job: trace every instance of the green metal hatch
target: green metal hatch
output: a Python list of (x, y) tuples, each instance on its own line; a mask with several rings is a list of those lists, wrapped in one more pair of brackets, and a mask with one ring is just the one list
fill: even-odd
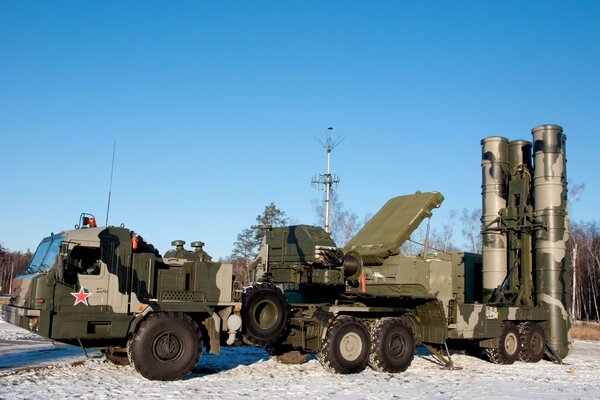
[(385, 258), (399, 253), (400, 246), (405, 242), (424, 219), (432, 215), (432, 210), (440, 206), (444, 199), (440, 192), (416, 192), (415, 194), (400, 196), (390, 199), (347, 244), (344, 248), (344, 252), (354, 251), (359, 253), (366, 265), (381, 264)]

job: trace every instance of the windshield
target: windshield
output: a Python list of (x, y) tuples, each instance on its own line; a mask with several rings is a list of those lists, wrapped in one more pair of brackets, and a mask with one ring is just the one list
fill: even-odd
[(39, 273), (47, 273), (53, 266), (60, 249), (60, 245), (64, 239), (64, 235), (60, 234), (58, 235), (54, 235), (43, 239), (36, 251), (29, 266), (25, 272), (26, 274)]

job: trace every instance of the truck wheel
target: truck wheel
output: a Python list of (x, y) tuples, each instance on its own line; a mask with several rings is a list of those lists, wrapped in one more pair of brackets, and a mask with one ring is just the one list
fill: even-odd
[(370, 344), (369, 333), (363, 322), (359, 319), (347, 316), (339, 316), (333, 323), (329, 329), (326, 337), (316, 357), (324, 367), (343, 374), (356, 373), (364, 370), (367, 364), (369, 356)]
[(521, 348), (519, 354), (519, 360), (526, 362), (538, 362), (544, 357), (546, 339), (544, 330), (539, 324), (528, 322), (529, 323), (524, 323), (519, 326), (519, 330), (521, 342)]
[(128, 342), (128, 353), (131, 364), (141, 375), (148, 379), (165, 381), (172, 380), (178, 380), (189, 374), (198, 363), (201, 352), (201, 335), (197, 325), (188, 315), (180, 313), (157, 313), (151, 315), (143, 322), (138, 330)]
[(486, 352), (490, 361), (497, 364), (513, 364), (518, 359), (521, 346), (520, 336), (518, 328), (510, 321), (505, 321), (501, 323), (499, 341), (499, 347), (495, 349), (493, 348), (486, 349)]
[(106, 350), (101, 350), (101, 352), (104, 356), (106, 360), (116, 365), (121, 366), (125, 366), (130, 365), (130, 363), (126, 349), (115, 349), (114, 351)]
[(241, 312), (243, 323), (245, 329), (244, 333), (247, 340), (256, 345), (266, 345), (275, 342), (282, 334), (287, 322), (287, 303), (281, 291), (276, 287), (269, 283), (256, 284), (245, 291), (243, 299), (243, 304)]
[(395, 318), (384, 318), (379, 320), (372, 330), (371, 335), (371, 349), (369, 359), (369, 365), (375, 370), (381, 372), (392, 372), (392, 373), (405, 371), (411, 364), (415, 354), (416, 349), (414, 337), (412, 330), (401, 319)]
[(273, 345), (268, 347), (268, 351), (271, 356), (274, 357), (277, 362), (284, 364), (294, 365), (303, 363), (307, 360), (311, 353), (304, 352), (303, 350), (297, 350), (290, 346), (277, 345)]

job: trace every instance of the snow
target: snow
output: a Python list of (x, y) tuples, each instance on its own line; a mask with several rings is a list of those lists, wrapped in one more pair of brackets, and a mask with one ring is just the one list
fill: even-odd
[(407, 372), (397, 374), (377, 373), (367, 368), (362, 374), (340, 375), (325, 371), (314, 357), (303, 365), (284, 365), (271, 360), (263, 349), (254, 347), (226, 347), (219, 356), (203, 354), (198, 366), (191, 375), (178, 382), (159, 382), (145, 380), (130, 367), (119, 367), (102, 360), (97, 352), (90, 353), (97, 358), (86, 359), (81, 350), (71, 346), (56, 346), (25, 331), (0, 320), (0, 398), (7, 399), (89, 398), (102, 399), (138, 396), (144, 398), (178, 399), (191, 396), (213, 399), (281, 398), (340, 399), (375, 399), (392, 398), (415, 399), (487, 399), (491, 397), (498, 399), (529, 398), (546, 399), (600, 398), (600, 342), (576, 341), (572, 353), (562, 365), (544, 361), (535, 364), (517, 363), (510, 365), (496, 365), (480, 359), (459, 354), (453, 355), (454, 364), (462, 370), (442, 370), (422, 348)]

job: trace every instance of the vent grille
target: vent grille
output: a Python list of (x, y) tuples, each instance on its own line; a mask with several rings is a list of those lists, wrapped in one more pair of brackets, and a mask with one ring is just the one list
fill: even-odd
[(161, 301), (193, 301), (200, 302), (205, 301), (205, 296), (204, 292), (194, 291), (162, 291), (161, 294)]

